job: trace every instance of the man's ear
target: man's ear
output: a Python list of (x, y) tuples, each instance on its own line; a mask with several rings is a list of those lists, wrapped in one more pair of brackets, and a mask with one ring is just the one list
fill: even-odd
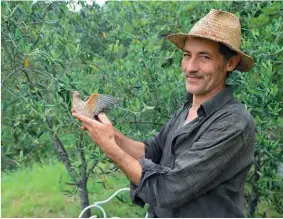
[(229, 72), (233, 71), (236, 67), (240, 61), (240, 57), (241, 58), (239, 54), (238, 55), (231, 57), (227, 62), (226, 67), (226, 71)]

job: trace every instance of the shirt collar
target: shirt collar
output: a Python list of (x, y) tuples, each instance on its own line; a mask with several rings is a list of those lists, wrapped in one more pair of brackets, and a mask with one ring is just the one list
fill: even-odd
[[(199, 108), (197, 112), (198, 114), (198, 116), (201, 116), (204, 112), (206, 117), (207, 116), (208, 116), (215, 112), (215, 111), (223, 106), (227, 103), (234, 99), (233, 90), (233, 89), (231, 86), (227, 85), (226, 87), (214, 96), (208, 100), (202, 103)], [(193, 95), (194, 94), (189, 93), (187, 93), (186, 100), (186, 104), (192, 105)]]

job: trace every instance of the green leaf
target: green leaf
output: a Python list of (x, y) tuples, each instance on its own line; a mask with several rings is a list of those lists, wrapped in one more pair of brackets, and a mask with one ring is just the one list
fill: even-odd
[(1, 109), (2, 113), (5, 113), (7, 109), (7, 103), (3, 101), (2, 101), (1, 105)]

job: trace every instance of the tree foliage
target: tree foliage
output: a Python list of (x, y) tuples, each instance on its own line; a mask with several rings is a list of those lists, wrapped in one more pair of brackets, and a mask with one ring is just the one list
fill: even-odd
[(242, 26), (242, 49), (255, 58), (256, 65), (250, 72), (242, 74), (236, 71), (231, 76), (229, 83), (235, 86), (238, 99), (244, 104), (254, 117), (257, 127), (255, 163), (249, 174), (246, 192), (247, 208), (250, 216), (265, 216), (266, 212), (259, 208), (259, 203), (269, 204), (278, 215), (283, 214), (282, 194), (283, 190), (282, 177), (278, 175), (278, 166), (283, 162), (282, 123), (280, 128), (280, 112), (282, 118), (283, 74), (283, 4), (279, 2), (166, 2), (107, 2), (102, 8), (95, 4), (91, 6), (81, 1), (82, 9), (78, 12), (69, 11), (66, 2), (43, 2), (39, 1), (34, 4), (30, 2), (1, 2), (1, 30), (2, 36), (1, 41), (2, 99), (1, 103), (2, 123), (1, 141), (2, 157), (2, 168), (6, 169), (26, 165), (30, 162), (41, 162), (55, 155), (61, 159), (72, 176), (73, 183), (78, 186), (92, 173), (100, 174), (96, 167), (99, 162), (109, 162), (101, 152), (79, 128), (79, 125), (70, 114), (70, 91), (79, 90), (84, 97), (94, 92), (111, 94), (121, 99), (120, 104), (109, 113), (114, 125), (127, 135), (140, 140), (153, 136), (170, 117), (173, 112), (181, 105), (186, 93), (180, 66), (182, 54), (176, 47), (166, 40), (166, 36), (171, 33), (188, 32), (193, 24), (213, 8), (226, 10), (239, 15)]

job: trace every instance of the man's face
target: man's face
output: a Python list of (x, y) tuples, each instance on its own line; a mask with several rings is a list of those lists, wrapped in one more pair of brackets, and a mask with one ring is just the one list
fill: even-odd
[(184, 75), (186, 84), (186, 88), (189, 93), (196, 95), (207, 95), (211, 94), (225, 86), (225, 82), (227, 73), (226, 72), (230, 70), (229, 63), (224, 60), (224, 58), (219, 51), (219, 43), (206, 39), (193, 37), (194, 38), (187, 38), (184, 49), (184, 53), (182, 63), (182, 68)]

